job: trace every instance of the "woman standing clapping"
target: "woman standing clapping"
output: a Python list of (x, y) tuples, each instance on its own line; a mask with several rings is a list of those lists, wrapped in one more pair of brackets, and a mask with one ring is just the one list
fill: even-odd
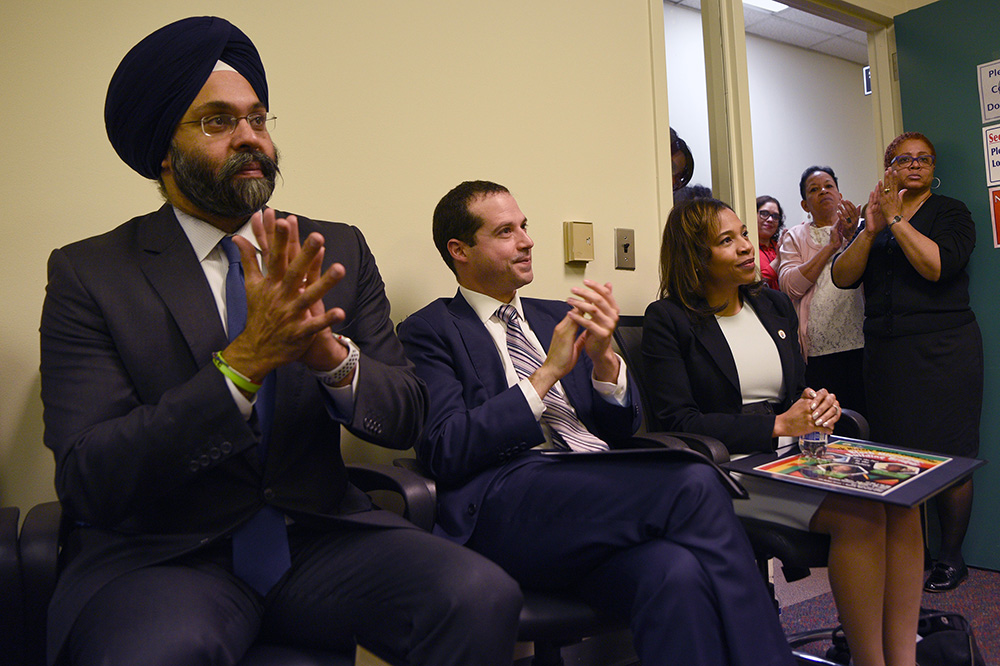
[[(858, 210), (841, 195), (834, 170), (827, 166), (811, 166), (804, 171), (800, 180), (801, 206), (810, 216), (809, 220), (786, 231), (782, 237), (779, 248), (779, 281), (781, 289), (792, 298), (799, 320), (799, 338), (806, 363), (806, 382), (813, 386), (824, 386), (837, 395), (843, 406), (867, 415), (862, 369), (864, 338), (862, 330), (863, 312), (863, 296), (860, 289), (849, 292), (836, 288), (831, 279), (830, 264), (835, 254), (841, 250), (845, 237), (849, 242), (857, 228)], [(841, 207), (850, 213), (847, 217), (840, 215)]]
[[(868, 415), (873, 439), (893, 445), (972, 457), (978, 455), (979, 427), (983, 394), (983, 350), (979, 327), (969, 304), (967, 264), (975, 244), (975, 232), (969, 209), (960, 201), (931, 192), (937, 155), (931, 141), (921, 134), (909, 131), (896, 138), (886, 149), (884, 179), (870, 195), (865, 225), (851, 244), (835, 261), (832, 273), (835, 284), (849, 289), (863, 282), (865, 295), (865, 377), (867, 394), (874, 398)], [(971, 517), (972, 479), (937, 496), (942, 539), (938, 559), (924, 587), (930, 593), (955, 589), (968, 574), (960, 549)]]

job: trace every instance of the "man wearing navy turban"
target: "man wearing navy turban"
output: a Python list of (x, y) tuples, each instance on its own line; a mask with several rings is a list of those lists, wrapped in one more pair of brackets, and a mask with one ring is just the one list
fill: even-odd
[(350, 653), (356, 641), (392, 663), (440, 665), (510, 664), (521, 600), (520, 589), (499, 567), (470, 551), (420, 530), (391, 512), (379, 510), (350, 480), (339, 450), (340, 425), (376, 444), (402, 450), (414, 445), (424, 420), (426, 396), (393, 331), (383, 284), (365, 240), (357, 228), (281, 213), (266, 207), (278, 171), (266, 79), (258, 52), (245, 34), (224, 19), (197, 16), (172, 23), (145, 38), (125, 56), (110, 82), (104, 113), (109, 139), (120, 157), (140, 175), (157, 181), (166, 201), (158, 211), (134, 218), (106, 234), (53, 251), (41, 327), (41, 366), (46, 445), (55, 453), (57, 490), (68, 530), (62, 552), (63, 564), (48, 617), (48, 662), (65, 659), (72, 664), (235, 664), (264, 642)]

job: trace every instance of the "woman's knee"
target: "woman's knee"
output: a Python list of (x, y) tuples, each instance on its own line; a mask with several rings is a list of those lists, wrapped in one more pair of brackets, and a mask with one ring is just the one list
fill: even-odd
[(822, 503), (811, 520), (810, 526), (812, 530), (832, 535), (847, 534), (857, 536), (869, 535), (873, 536), (885, 534), (887, 529), (887, 513), (885, 505), (875, 501), (860, 499), (842, 495), (830, 494)]

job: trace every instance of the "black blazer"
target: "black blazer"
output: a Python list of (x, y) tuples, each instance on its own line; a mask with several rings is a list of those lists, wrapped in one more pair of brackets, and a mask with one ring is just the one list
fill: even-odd
[(346, 421), (335, 413), (327, 394), (304, 365), (292, 364), (277, 371), (275, 410), (266, 465), (262, 466), (255, 450), (260, 434), (240, 413), (221, 374), (211, 363), (211, 353), (228, 345), (218, 310), (200, 265), (170, 206), (134, 219), (108, 233), (53, 251), (49, 261), (49, 278), (41, 325), (41, 373), (46, 443), (56, 460), (56, 490), (68, 519), (78, 524), (66, 541), (67, 562), (54, 595), (49, 617), (49, 655), (55, 656), (81, 608), (99, 588), (119, 574), (172, 558), (222, 537), (253, 515), (266, 500), (298, 520), (322, 524), (338, 520), (406, 526), (394, 513), (374, 510), (366, 495), (348, 484), (339, 446), (340, 425), (377, 444), (403, 450), (414, 445), (425, 413), (425, 390), (406, 359), (389, 321), (389, 306), (374, 259), (357, 228), (298, 217), (301, 237), (318, 230), (326, 239), (325, 265), (337, 260), (346, 267), (346, 276), (326, 297), (326, 307), (342, 307), (348, 316), (337, 328), (363, 350), (352, 419)]
[[(439, 299), (405, 319), (399, 326), (399, 335), (408, 356), (414, 362), (418, 376), (428, 385), (429, 409), (426, 427), (416, 450), (420, 458), (439, 482), (439, 512), (436, 532), (459, 543), (465, 543), (472, 534), (482, 501), (494, 480), (502, 474), (508, 475), (505, 483), (516, 483), (509, 474), (519, 466), (540, 459), (531, 448), (544, 443), (544, 434), (519, 387), (508, 387), (502, 361), (490, 334), (460, 292), (453, 299)], [(608, 402), (596, 394), (591, 381), (593, 367), (588, 356), (583, 353), (575, 367), (560, 381), (579, 418), (588, 429), (612, 445), (626, 440), (635, 432), (641, 420), (640, 401), (633, 382), (629, 379), (630, 402), (625, 408)], [(521, 298), (525, 317), (542, 346), (547, 349), (556, 325), (570, 308), (563, 302)]]
[[(666, 298), (650, 303), (644, 315), (642, 344), (651, 408), (660, 428), (704, 434), (717, 438), (733, 453), (773, 450), (772, 436), (775, 415), (741, 415), (742, 399), (735, 360), (716, 318), (693, 319), (683, 307)], [(745, 296), (777, 346), (782, 365), (784, 400), (776, 409), (779, 413), (788, 409), (805, 388), (804, 365), (798, 345), (797, 318), (790, 299), (780, 291), (764, 288), (758, 294)]]

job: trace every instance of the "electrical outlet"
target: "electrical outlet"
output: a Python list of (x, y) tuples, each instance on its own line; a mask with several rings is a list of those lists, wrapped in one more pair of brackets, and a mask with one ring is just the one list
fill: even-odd
[(634, 230), (615, 228), (615, 269), (635, 270), (635, 261)]

